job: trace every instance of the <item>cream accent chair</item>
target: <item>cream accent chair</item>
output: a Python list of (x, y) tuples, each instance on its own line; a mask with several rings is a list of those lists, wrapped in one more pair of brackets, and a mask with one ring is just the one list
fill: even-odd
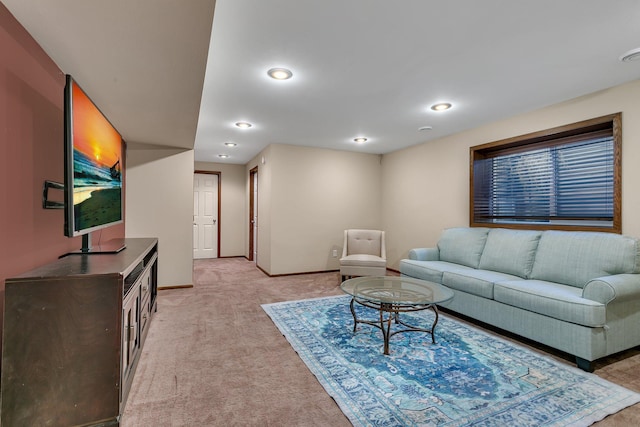
[(377, 230), (350, 229), (344, 231), (344, 236), (343, 253), (340, 259), (340, 274), (343, 281), (354, 276), (386, 276), (386, 259), (385, 232)]

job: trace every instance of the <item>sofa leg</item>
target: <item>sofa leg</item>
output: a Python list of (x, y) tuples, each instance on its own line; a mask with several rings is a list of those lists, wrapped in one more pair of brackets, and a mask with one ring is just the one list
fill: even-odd
[(578, 368), (579, 368), (587, 372), (593, 373), (594, 369), (593, 362), (584, 359), (576, 356), (576, 361)]

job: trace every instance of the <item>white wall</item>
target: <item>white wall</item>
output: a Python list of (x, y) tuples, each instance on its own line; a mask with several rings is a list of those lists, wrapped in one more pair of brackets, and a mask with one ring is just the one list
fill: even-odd
[[(343, 233), (345, 228), (380, 228), (382, 223), (380, 207), (381, 203), (381, 157), (377, 155), (277, 144), (270, 146), (247, 165), (247, 171), (258, 164), (258, 204), (258, 266), (271, 275), (339, 269), (338, 259), (341, 253)], [(338, 257), (331, 256), (334, 249), (338, 250)], [(260, 162), (263, 156), (266, 162)]]
[(161, 149), (153, 148), (145, 149), (141, 144), (127, 150), (126, 226), (125, 231), (126, 237), (157, 237), (159, 241), (159, 287), (188, 285), (192, 284), (192, 265), (193, 255), (192, 232), (193, 206), (193, 179), (194, 155), (192, 150), (176, 149)]
[(640, 237), (640, 192), (636, 191), (640, 179), (640, 169), (636, 166), (640, 161), (640, 80), (633, 82), (515, 117), (496, 122), (468, 131), (384, 155), (382, 172), (383, 224), (387, 232), (387, 252), (390, 268), (398, 268), (399, 260), (405, 257), (411, 248), (435, 245), (443, 228), (455, 226), (468, 226), (469, 220), (469, 147), (559, 126), (622, 111), (623, 142), (622, 155), (622, 225), (624, 234)]
[(245, 165), (239, 165), (203, 162), (195, 162), (195, 171), (212, 171), (221, 173), (220, 178), (221, 189), (220, 192), (221, 205), (220, 230), (220, 257), (245, 256), (245, 242), (248, 238), (248, 215), (245, 217), (245, 202), (246, 186)]

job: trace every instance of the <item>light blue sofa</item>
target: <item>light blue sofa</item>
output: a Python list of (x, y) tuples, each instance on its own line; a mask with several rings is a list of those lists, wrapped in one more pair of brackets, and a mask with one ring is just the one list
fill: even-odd
[(454, 291), (455, 297), (443, 307), (576, 356), (577, 365), (584, 370), (592, 372), (594, 360), (640, 345), (640, 245), (638, 239), (610, 233), (520, 230), (492, 228), (452, 228), (444, 230), (436, 248), (420, 248), (410, 250), (408, 259), (400, 260), (400, 271), (402, 275), (441, 283)]

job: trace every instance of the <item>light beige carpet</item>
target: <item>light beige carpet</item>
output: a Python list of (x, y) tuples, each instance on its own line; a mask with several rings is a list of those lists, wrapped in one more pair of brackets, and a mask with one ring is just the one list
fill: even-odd
[[(266, 303), (340, 294), (338, 272), (298, 275), (270, 278), (243, 257), (194, 261), (194, 288), (159, 291), (158, 311), (154, 316), (121, 423), (123, 427), (154, 426), (350, 426), (349, 422), (277, 329), (260, 305)], [(597, 363), (595, 374), (640, 393), (640, 351), (632, 350)], [(594, 425), (600, 427), (640, 426), (640, 405), (634, 405)], [(573, 364), (567, 356), (539, 346), (560, 360)]]

